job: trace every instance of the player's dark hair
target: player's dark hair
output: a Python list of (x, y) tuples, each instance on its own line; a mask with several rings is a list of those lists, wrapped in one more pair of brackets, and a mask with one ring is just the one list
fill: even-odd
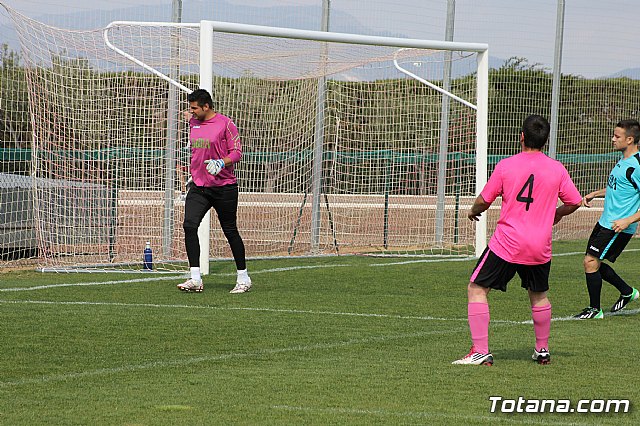
[(635, 144), (638, 144), (640, 140), (640, 123), (636, 120), (630, 119), (622, 120), (617, 123), (615, 127), (623, 128), (625, 131), (625, 135), (633, 137)]
[(547, 119), (539, 115), (529, 115), (524, 121), (522, 127), (522, 131), (524, 135), (524, 146), (535, 149), (542, 149), (549, 137), (550, 131), (550, 125)]
[(188, 102), (197, 102), (198, 106), (202, 107), (206, 104), (208, 104), (209, 108), (213, 108), (213, 101), (211, 96), (207, 90), (203, 89), (197, 89), (187, 95)]

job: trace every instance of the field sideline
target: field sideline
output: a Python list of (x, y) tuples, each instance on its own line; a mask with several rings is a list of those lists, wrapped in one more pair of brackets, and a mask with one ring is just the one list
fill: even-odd
[[(247, 294), (230, 295), (234, 273), (232, 261), (211, 263), (213, 273), (205, 279), (205, 293), (184, 295), (175, 288), (182, 276), (126, 274), (54, 274), (29, 271), (0, 273), (0, 314), (3, 349), (0, 364), (0, 425), (55, 424), (185, 425), (204, 424), (543, 424), (547, 425), (640, 424), (640, 391), (635, 358), (640, 340), (640, 303), (634, 302), (622, 314), (605, 316), (601, 321), (577, 321), (570, 318), (588, 304), (581, 256), (585, 241), (555, 243), (550, 295), (554, 320), (550, 338), (552, 365), (539, 366), (530, 359), (534, 341), (527, 295), (513, 279), (507, 293), (491, 292), (490, 346), (495, 358), (494, 367), (454, 366), (449, 363), (467, 353), (470, 341), (466, 317), (466, 284), (475, 261), (442, 261), (352, 256), (252, 261), (248, 264), (255, 288)], [(629, 413), (492, 413), (490, 395), (510, 399), (569, 399), (574, 406), (579, 400), (629, 399), (632, 407)], [(631, 285), (640, 286), (640, 265), (637, 259), (640, 240), (634, 239), (614, 267)], [(602, 300), (606, 312), (618, 297), (614, 288), (605, 283)]]

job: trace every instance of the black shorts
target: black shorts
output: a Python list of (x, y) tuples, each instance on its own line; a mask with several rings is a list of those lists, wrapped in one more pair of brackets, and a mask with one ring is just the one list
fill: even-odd
[(487, 247), (478, 261), (472, 273), (470, 281), (482, 287), (495, 289), (505, 291), (508, 283), (517, 273), (521, 280), (521, 287), (536, 292), (544, 292), (549, 290), (549, 278), (551, 261), (543, 264), (535, 265), (527, 265), (511, 263), (504, 260), (494, 253)]
[(601, 260), (605, 259), (613, 263), (624, 249), (632, 237), (632, 234), (623, 232), (617, 233), (610, 229), (603, 227), (597, 222), (589, 238), (585, 254), (588, 254)]

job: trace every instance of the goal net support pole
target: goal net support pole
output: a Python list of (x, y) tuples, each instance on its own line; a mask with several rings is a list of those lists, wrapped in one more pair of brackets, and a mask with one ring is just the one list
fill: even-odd
[[(477, 126), (476, 131), (476, 194), (480, 194), (487, 181), (488, 117), (488, 49), (478, 53), (477, 104), (475, 105), (449, 92), (446, 87), (442, 88), (430, 82), (403, 68), (394, 59), (394, 66), (401, 72), (432, 88), (436, 91), (443, 94), (443, 117), (446, 117), (445, 106), (448, 110), (448, 100), (452, 99), (463, 104), (476, 111)], [(442, 216), (444, 209), (444, 200), (440, 193), (445, 190), (439, 187), (444, 186), (445, 174), (440, 172), (445, 169), (443, 162), (446, 162), (446, 148), (443, 156), (441, 152), (438, 180), (438, 197), (436, 227), (436, 241), (441, 243), (442, 231)], [(475, 256), (480, 257), (486, 245), (487, 220), (485, 215), (481, 216), (476, 224), (476, 233)], [(441, 125), (441, 133), (446, 125), (443, 121)], [(448, 72), (445, 65), (445, 76)], [(443, 146), (444, 142), (441, 142), (441, 151)]]
[[(488, 68), (488, 49), (478, 53), (477, 59), (478, 63), (477, 94), (477, 100), (476, 155), (477, 160), (476, 167), (476, 194), (478, 196), (487, 182), (487, 162), (488, 140)], [(475, 253), (476, 257), (480, 257), (487, 243), (487, 214), (481, 216), (476, 224), (476, 238)]]
[[(200, 26), (200, 88), (205, 89), (214, 96), (213, 91), (213, 44), (214, 30), (212, 21), (201, 21)], [(211, 226), (211, 212), (209, 210), (204, 217), (198, 229), (198, 235), (200, 243), (200, 270), (203, 275), (209, 275), (210, 230)]]

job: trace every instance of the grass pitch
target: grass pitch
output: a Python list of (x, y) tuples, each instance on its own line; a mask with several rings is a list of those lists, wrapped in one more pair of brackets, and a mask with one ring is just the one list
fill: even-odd
[[(585, 242), (555, 244), (550, 293), (554, 318), (550, 343), (553, 364), (541, 367), (531, 360), (534, 341), (527, 296), (516, 276), (506, 293), (491, 292), (490, 346), (495, 358), (494, 367), (456, 366), (449, 364), (467, 353), (471, 342), (466, 319), (466, 285), (475, 261), (430, 261), (414, 259), (345, 256), (326, 258), (249, 261), (254, 288), (249, 294), (230, 295), (235, 273), (232, 262), (212, 263), (212, 275), (205, 278), (205, 293), (182, 294), (174, 286), (184, 278), (161, 275), (0, 273), (0, 337), (2, 344), (0, 363), (0, 425), (55, 424), (156, 425), (233, 424), (427, 424), (431, 425), (530, 424), (560, 425), (579, 424), (640, 424), (637, 350), (640, 343), (640, 302), (631, 303), (623, 315), (610, 315), (599, 321), (567, 320), (588, 304), (581, 259)], [(570, 400), (574, 407), (580, 400), (629, 399), (632, 405), (629, 413), (491, 413), (490, 395), (512, 400), (555, 399)], [(637, 288), (640, 284), (639, 241), (634, 239), (614, 266), (620, 275)], [(618, 297), (614, 288), (606, 283), (602, 294), (603, 308), (608, 309)]]

